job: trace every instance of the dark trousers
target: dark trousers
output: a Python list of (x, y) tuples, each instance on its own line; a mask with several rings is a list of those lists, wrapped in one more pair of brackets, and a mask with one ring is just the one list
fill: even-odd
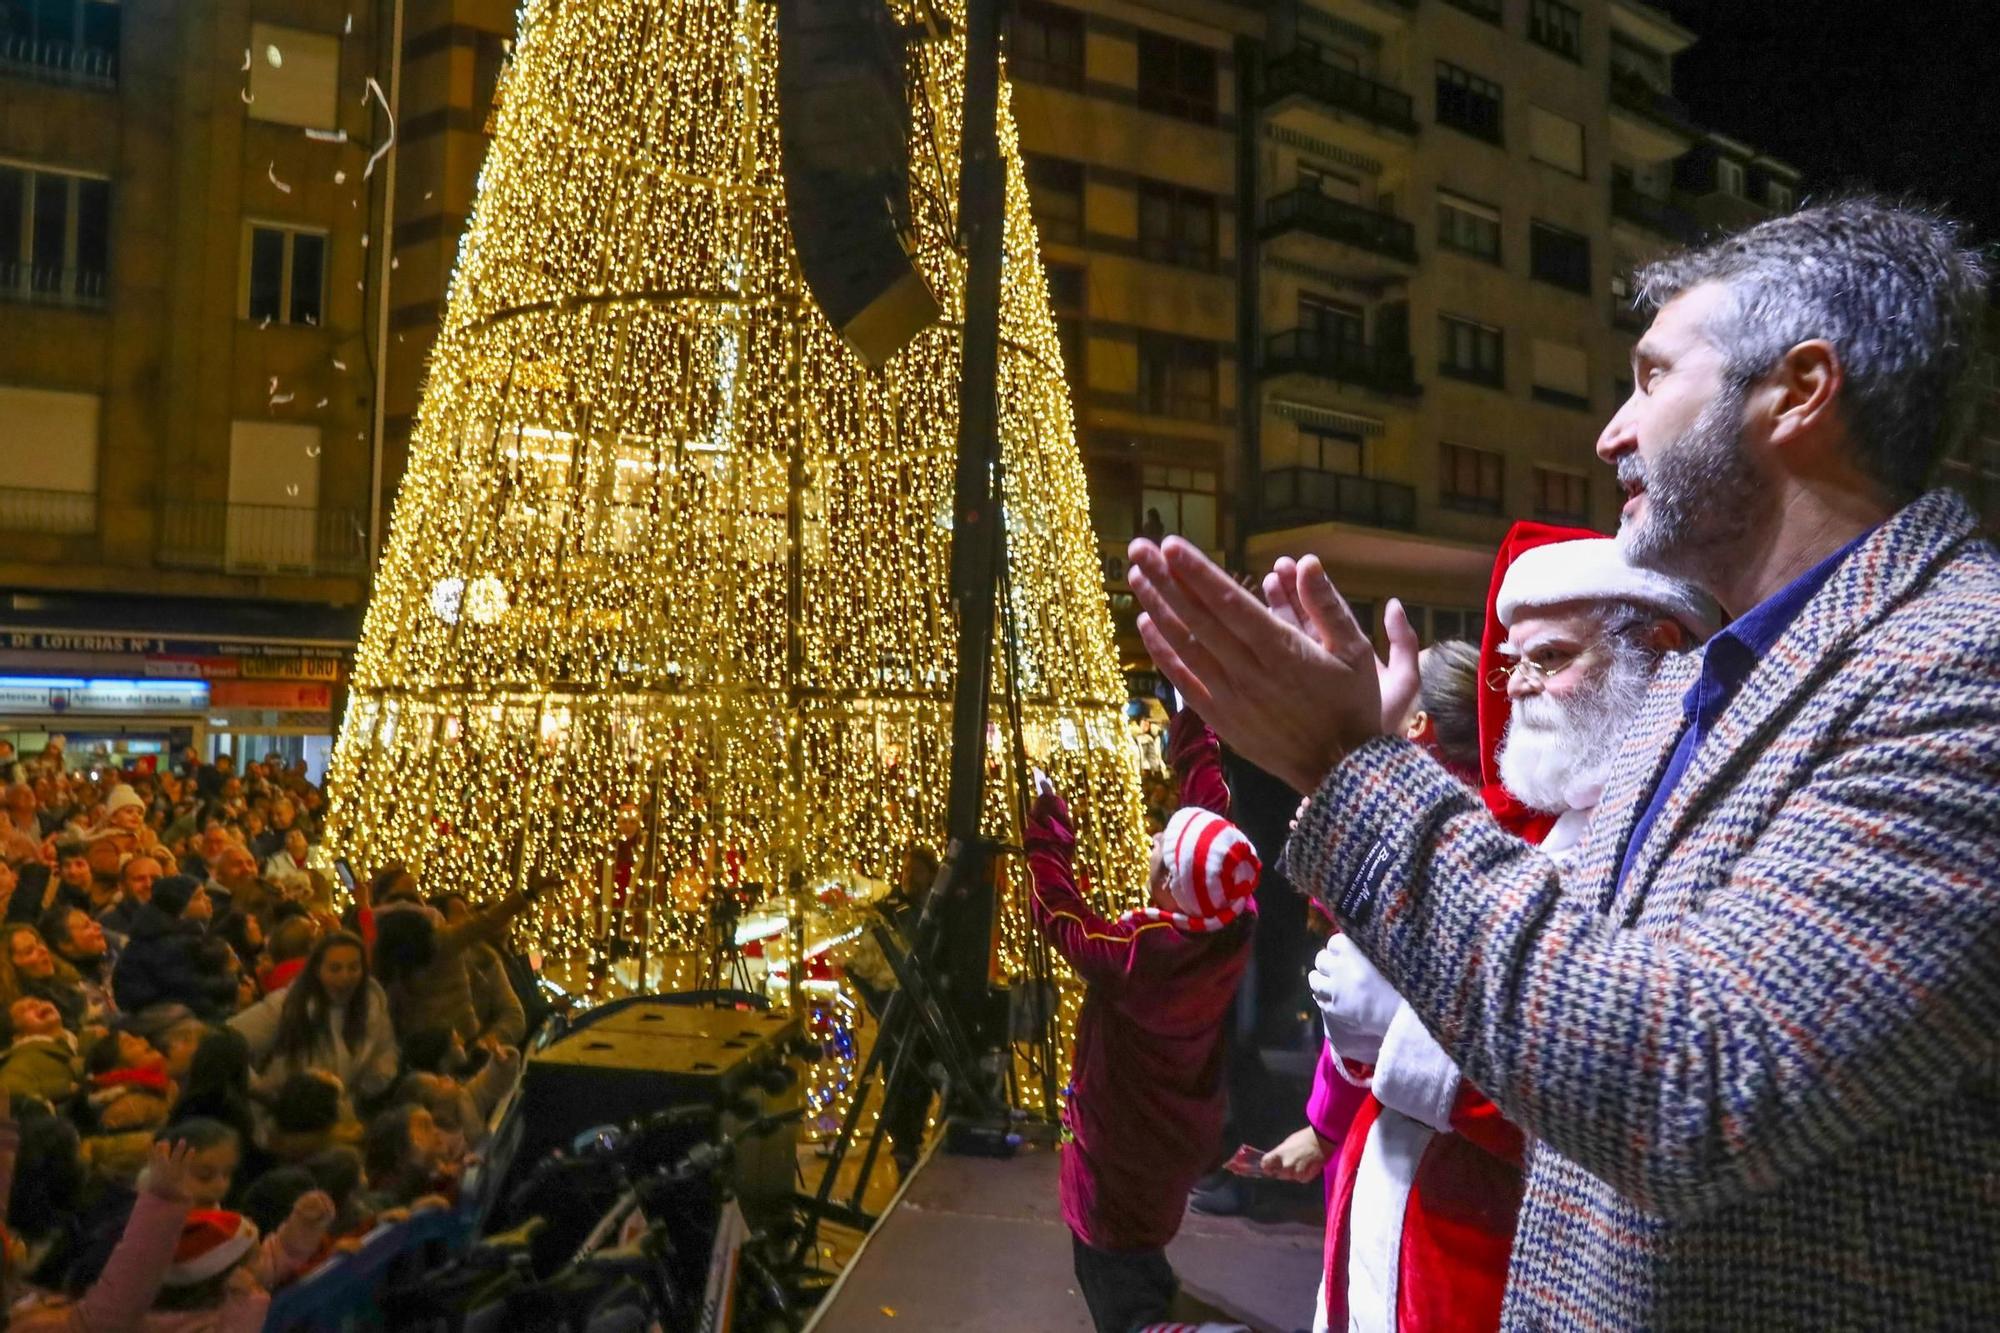
[(1088, 1307), (1097, 1333), (1132, 1333), (1143, 1326), (1168, 1320), (1179, 1283), (1162, 1249), (1115, 1252), (1096, 1249), (1073, 1235), (1074, 1266), (1079, 1287)]

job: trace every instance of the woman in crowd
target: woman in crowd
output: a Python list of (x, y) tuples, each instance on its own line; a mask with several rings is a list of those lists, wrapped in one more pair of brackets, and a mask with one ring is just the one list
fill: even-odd
[(376, 913), (375, 967), (389, 998), (397, 1032), (407, 1034), (431, 1028), (450, 1028), (468, 1043), (476, 1041), (482, 1032), (468, 957), (477, 945), (491, 945), (503, 939), (509, 922), (530, 905), (533, 893), (517, 893), (455, 925), (441, 924), (442, 915), (417, 903), (404, 907), (385, 906)]
[(343, 932), (327, 936), (316, 945), (296, 979), (286, 988), (277, 1026), (264, 1050), (252, 1045), (252, 1055), (264, 1057), (256, 1086), (267, 1093), (276, 1091), (291, 1074), (319, 1069), (338, 1077), (352, 1102), (367, 1105), (387, 1091), (398, 1074), (399, 1059), (389, 1000), (382, 986), (370, 977), (367, 955), (358, 937)]
[(72, 1032), (80, 1032), (89, 1014), (90, 1003), (77, 970), (51, 952), (38, 929), (28, 924), (10, 924), (3, 929), (5, 949), (0, 951), (0, 1007), (9, 1006), (17, 999), (25, 997), (43, 999), (54, 1005), (61, 1015), (64, 1027)]

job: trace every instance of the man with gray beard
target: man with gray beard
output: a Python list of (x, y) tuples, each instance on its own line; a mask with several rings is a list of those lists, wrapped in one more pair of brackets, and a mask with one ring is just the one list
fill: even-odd
[(1630, 566), (1613, 538), (1554, 543), (1526, 551), (1508, 568), (1496, 600), (1496, 613), (1508, 637), (1499, 650), (1510, 664), (1495, 670), (1486, 684), (1509, 694), (1511, 715), (1498, 757), (1503, 786), (1524, 804), (1560, 817), (1540, 847), (1560, 859), (1581, 843), (1616, 756), (1623, 730), (1634, 716), (1664, 655), (1693, 648), (1717, 628), (1713, 602), (1689, 583)]

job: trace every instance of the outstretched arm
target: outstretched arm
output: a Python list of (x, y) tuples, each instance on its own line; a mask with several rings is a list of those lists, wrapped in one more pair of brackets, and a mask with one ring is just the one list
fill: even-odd
[(1030, 911), (1037, 928), (1088, 984), (1115, 985), (1129, 975), (1136, 961), (1135, 938), (1131, 933), (1113, 925), (1090, 908), (1075, 888), (1072, 867), (1074, 837), (1066, 804), (1051, 791), (1039, 796), (1027, 819), (1024, 836), (1032, 880)]

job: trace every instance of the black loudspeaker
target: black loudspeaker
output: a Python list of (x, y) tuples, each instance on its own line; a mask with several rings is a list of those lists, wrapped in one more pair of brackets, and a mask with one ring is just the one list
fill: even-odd
[(878, 368), (941, 314), (936, 298), (913, 263), (909, 248), (909, 113), (903, 78), (903, 40), (884, 0), (778, 0), (781, 163), (794, 242), (805, 283), (844, 342), (870, 365)]
[[(799, 1022), (788, 1012), (749, 1011), (640, 1000), (620, 1004), (595, 1022), (586, 1014), (578, 1029), (531, 1056), (523, 1073), (520, 1110), (525, 1129), (516, 1164), (535, 1164), (553, 1148), (567, 1148), (579, 1133), (604, 1124), (621, 1124), (662, 1110), (700, 1105), (718, 1109), (722, 1132), (732, 1135), (749, 1120), (794, 1108), (803, 1096), (799, 1079), (775, 1077), (791, 1065), (790, 1049), (800, 1034)], [(734, 1188), (748, 1211), (789, 1198), (795, 1170), (795, 1127), (740, 1141), (733, 1176)]]

